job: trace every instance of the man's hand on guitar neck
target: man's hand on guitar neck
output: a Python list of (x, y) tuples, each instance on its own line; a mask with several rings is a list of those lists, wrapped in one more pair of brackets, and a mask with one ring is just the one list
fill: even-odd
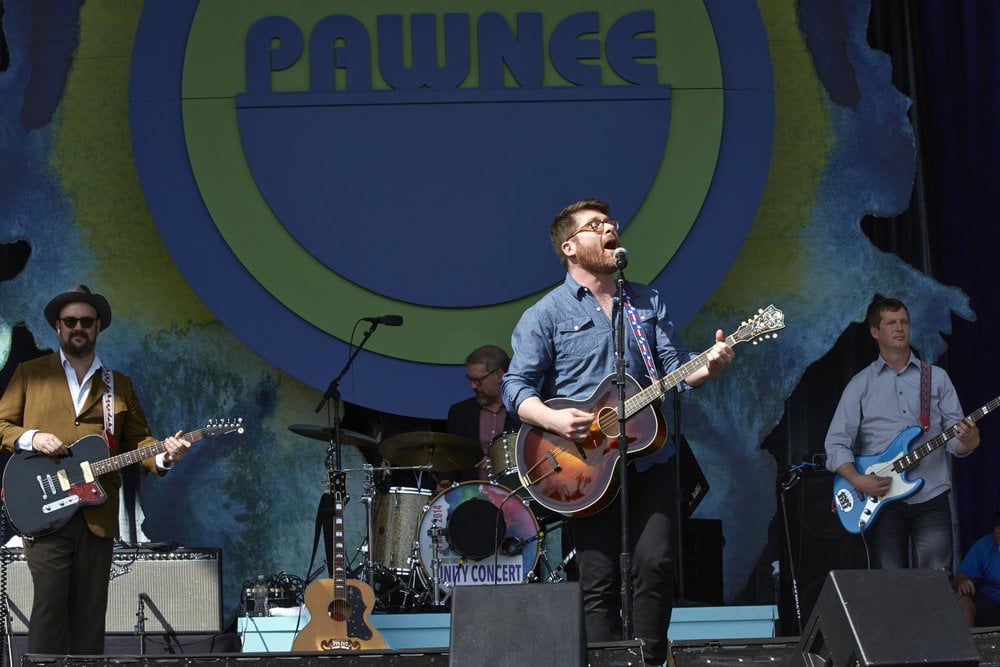
[(870, 496), (881, 497), (885, 495), (890, 490), (891, 484), (891, 479), (887, 477), (883, 477), (872, 474), (863, 475), (858, 472), (853, 462), (841, 464), (837, 471), (842, 477), (856, 489)]
[(967, 455), (976, 449), (980, 443), (980, 432), (978, 427), (974, 421), (970, 419), (966, 419), (956, 424), (955, 429), (956, 437), (959, 442), (956, 453), (961, 456)]
[(704, 366), (685, 378), (685, 382), (692, 387), (698, 387), (710, 378), (718, 376), (728, 367), (735, 355), (733, 349), (725, 343), (724, 333), (720, 328), (716, 333), (714, 345), (707, 352), (706, 362)]

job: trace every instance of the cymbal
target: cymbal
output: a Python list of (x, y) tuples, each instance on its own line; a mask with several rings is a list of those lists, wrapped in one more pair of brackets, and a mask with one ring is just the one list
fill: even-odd
[(386, 439), (379, 444), (380, 454), (396, 466), (415, 466), (430, 464), (435, 471), (451, 471), (471, 467), (480, 461), (483, 455), (478, 444), (466, 438), (449, 433), (426, 431), (415, 431), (396, 435)]
[[(316, 425), (300, 424), (293, 424), (288, 427), (291, 432), (313, 439), (325, 442), (329, 444), (332, 440), (333, 436), (333, 431), (332, 427), (325, 427)], [(377, 441), (372, 437), (356, 432), (345, 429), (340, 429), (341, 444), (362, 447), (374, 447)]]

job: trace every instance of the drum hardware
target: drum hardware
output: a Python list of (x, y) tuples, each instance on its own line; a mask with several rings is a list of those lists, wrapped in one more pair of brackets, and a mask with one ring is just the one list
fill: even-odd
[(561, 580), (561, 575), (565, 570), (569, 563), (572, 561), (576, 554), (576, 549), (574, 546), (570, 551), (550, 574), (547, 578), (546, 581), (550, 583), (554, 583)]
[(431, 539), (433, 551), (430, 582), (432, 590), (431, 606), (438, 607), (444, 605), (445, 601), (442, 596), (441, 587), (440, 569), (441, 563), (440, 553), (442, 550), (440, 547), (440, 541), (444, 536), (444, 529), (438, 526), (435, 519), (432, 526), (428, 531), (428, 535)]

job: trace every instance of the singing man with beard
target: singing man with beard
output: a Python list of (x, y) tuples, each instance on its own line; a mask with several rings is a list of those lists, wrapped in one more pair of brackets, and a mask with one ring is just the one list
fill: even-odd
[[(619, 248), (618, 221), (609, 217), (610, 206), (601, 200), (585, 199), (565, 207), (550, 225), (550, 241), (567, 273), (565, 281), (524, 312), (512, 335), (513, 357), (502, 388), (505, 405), (524, 422), (579, 445), (587, 441), (595, 421), (595, 411), (579, 407), (555, 409), (544, 402), (551, 398), (571, 399), (584, 405), (605, 378), (615, 371), (614, 343), (618, 313), (615, 250)], [(656, 452), (629, 462), (629, 514), (634, 635), (645, 642), (644, 661), (662, 665), (667, 657), (667, 635), (675, 589), (675, 487), (674, 447), (668, 443)], [(568, 525), (576, 548), (588, 643), (633, 639), (622, 636), (620, 571), (621, 533), (619, 500), (584, 518), (572, 518)], [(650, 286), (626, 282), (626, 312), (631, 312), (624, 327), (626, 370), (642, 387), (651, 385), (651, 365), (661, 379), (693, 358), (677, 338), (663, 298)], [(707, 363), (684, 379), (682, 390), (697, 386), (724, 371), (735, 355), (718, 330), (715, 344), (706, 354)], [(642, 348), (648, 346), (649, 356), (644, 358)]]
[[(87, 435), (104, 434), (115, 455), (156, 443), (128, 376), (105, 368), (96, 352), (97, 336), (111, 325), (111, 308), (106, 298), (81, 284), (51, 299), (44, 309), (45, 318), (59, 336), (59, 351), (18, 365), (0, 401), (0, 447), (15, 452), (37, 452), (54, 457), (66, 457), (72, 444)], [(24, 535), (24, 551), (34, 587), (33, 603), (29, 621), (28, 652), (48, 654), (103, 654), (105, 623), (113, 545), (119, 529), (119, 473), (114, 471), (98, 478), (108, 498), (101, 504), (84, 506), (56, 531), (40, 536)], [(178, 433), (164, 441), (164, 452), (143, 461), (142, 466), (160, 476), (186, 455), (190, 446)]]

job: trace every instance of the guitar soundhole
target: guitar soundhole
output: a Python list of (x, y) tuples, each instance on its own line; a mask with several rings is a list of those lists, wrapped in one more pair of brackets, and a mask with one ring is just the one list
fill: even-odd
[(334, 621), (341, 622), (346, 622), (351, 614), (351, 608), (347, 600), (335, 600), (328, 606), (330, 616)]
[(601, 431), (609, 438), (617, 438), (619, 434), (619, 427), (617, 410), (611, 407), (602, 407), (598, 413), (597, 424)]

